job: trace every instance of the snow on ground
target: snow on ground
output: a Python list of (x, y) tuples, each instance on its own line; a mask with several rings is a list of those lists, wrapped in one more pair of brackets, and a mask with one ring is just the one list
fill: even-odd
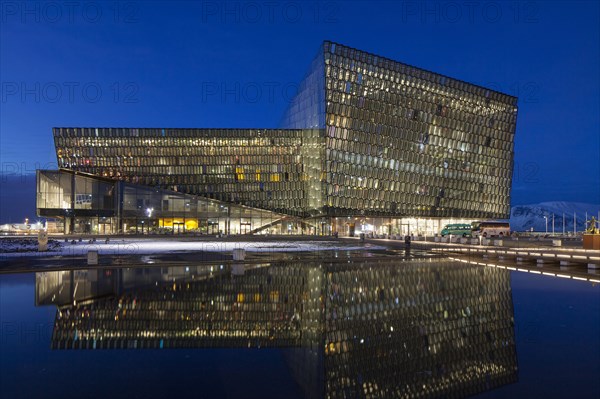
[(109, 242), (99, 241), (92, 243), (88, 242), (64, 243), (59, 243), (47, 252), (37, 252), (37, 243), (32, 240), (35, 245), (19, 246), (12, 245), (8, 248), (2, 247), (5, 240), (0, 240), (0, 258), (28, 256), (45, 256), (49, 255), (66, 256), (79, 256), (86, 255), (89, 250), (97, 250), (100, 255), (135, 255), (162, 254), (166, 253), (199, 251), (212, 252), (229, 252), (237, 248), (242, 248), (249, 252), (295, 252), (333, 250), (371, 250), (386, 249), (382, 246), (373, 246), (347, 245), (338, 241), (283, 241), (251, 242), (187, 241), (145, 239), (141, 240), (130, 239)]
[[(33, 239), (23, 238), (2, 238), (0, 241), (0, 256), (4, 253), (26, 252), (37, 251), (38, 249), (38, 244), (37, 240)], [(62, 244), (56, 240), (48, 240), (48, 249), (53, 250), (60, 250)]]

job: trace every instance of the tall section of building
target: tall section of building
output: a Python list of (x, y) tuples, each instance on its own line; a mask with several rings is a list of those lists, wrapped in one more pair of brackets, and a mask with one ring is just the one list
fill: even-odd
[[(325, 148), (323, 212), (331, 217), (352, 215), (475, 218), (507, 218), (509, 214), (515, 126), (517, 115), (517, 98), (331, 42), (325, 42), (322, 48), (322, 61), (314, 62), (284, 120), (286, 127), (307, 128), (322, 111), (313, 101), (323, 90), (325, 94), (324, 144)], [(302, 126), (303, 115), (308, 124)]]

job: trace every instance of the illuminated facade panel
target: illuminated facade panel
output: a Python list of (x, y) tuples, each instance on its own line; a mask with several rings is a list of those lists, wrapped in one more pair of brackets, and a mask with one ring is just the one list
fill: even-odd
[[(302, 128), (313, 127), (316, 120), (323, 132), (324, 164), (323, 211), (330, 216), (365, 215), (378, 216), (460, 217), (483, 218), (507, 218), (509, 214), (515, 126), (517, 113), (516, 98), (481, 87), (331, 42), (322, 45), (321, 62), (314, 63), (284, 119), (284, 127)], [(317, 107), (313, 102), (325, 94), (325, 109)], [(314, 76), (323, 73), (323, 79)]]
[(274, 211), (281, 211), (293, 215), (302, 215), (307, 208), (306, 188), (307, 178), (305, 173), (302, 148), (304, 137), (310, 138), (310, 133), (299, 130), (237, 129), (143, 129), (111, 128), (54, 128), (54, 137), (59, 167), (147, 186), (156, 187)]

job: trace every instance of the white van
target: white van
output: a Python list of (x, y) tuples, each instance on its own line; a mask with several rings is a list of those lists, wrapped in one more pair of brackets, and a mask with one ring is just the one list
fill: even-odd
[(481, 236), (482, 237), (506, 237), (510, 236), (510, 225), (508, 222), (488, 221), (483, 221), (481, 222), (473, 222), (471, 235), (476, 238)]

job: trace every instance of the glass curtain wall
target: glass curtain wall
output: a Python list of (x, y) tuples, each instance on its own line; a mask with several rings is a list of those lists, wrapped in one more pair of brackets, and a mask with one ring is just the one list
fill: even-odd
[(54, 137), (59, 167), (125, 181), (130, 183), (165, 189), (258, 208), (300, 216), (307, 212), (308, 201), (305, 195), (307, 173), (304, 169), (302, 147), (304, 138), (302, 130), (281, 129), (185, 129), (82, 128), (54, 128)]
[(174, 233), (223, 234), (295, 234), (308, 233), (308, 228), (293, 217), (260, 209), (227, 203), (191, 195), (112, 180), (86, 176), (69, 171), (45, 171), (39, 170), (37, 176), (37, 207), (39, 216), (59, 218), (65, 221), (65, 233), (103, 234), (126, 233), (148, 233), (165, 234)]
[(388, 215), (446, 217), (505, 218), (509, 215), (514, 135), (517, 115), (516, 98), (338, 44), (325, 42), (324, 49), (326, 91), (327, 203), (334, 215)]

